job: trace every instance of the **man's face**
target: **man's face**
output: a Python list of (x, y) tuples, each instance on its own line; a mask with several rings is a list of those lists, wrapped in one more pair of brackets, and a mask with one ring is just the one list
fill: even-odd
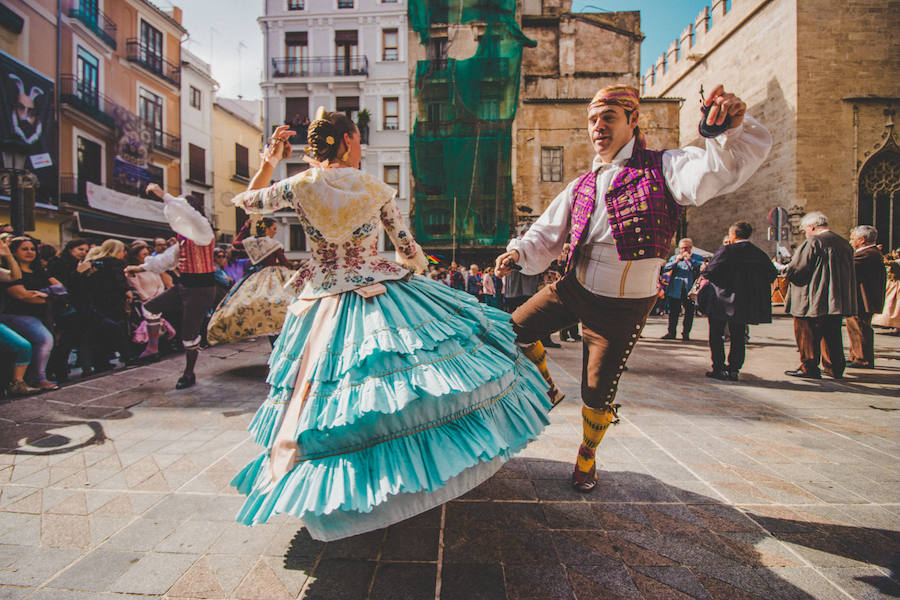
[(17, 103), (15, 108), (19, 121), (33, 124), (36, 117), (34, 100), (26, 94), (19, 94)]
[(158, 238), (154, 240), (154, 251), (158, 253), (164, 252), (166, 250), (167, 246), (166, 240), (162, 238)]
[(596, 154), (606, 161), (610, 161), (621, 148), (631, 139), (637, 122), (638, 112), (633, 110), (630, 119), (626, 117), (625, 111), (622, 107), (613, 105), (592, 106), (588, 113), (588, 131), (591, 142)]
[(808, 225), (803, 228), (806, 236), (807, 238), (811, 237), (815, 235), (815, 227), (812, 225)]
[(679, 246), (679, 251), (680, 253), (690, 255), (692, 252), (692, 243), (688, 242), (682, 242)]

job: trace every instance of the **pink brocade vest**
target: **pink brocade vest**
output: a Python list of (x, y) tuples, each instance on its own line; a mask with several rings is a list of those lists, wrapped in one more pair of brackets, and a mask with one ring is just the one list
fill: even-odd
[[(674, 200), (667, 188), (662, 171), (662, 152), (647, 150), (641, 137), (636, 140), (632, 155), (621, 172), (616, 176), (605, 195), (606, 209), (620, 261), (654, 258), (666, 258), (670, 255), (671, 243), (683, 210)], [(574, 188), (570, 222), (571, 246), (566, 265), (566, 271), (574, 267), (577, 249), (595, 208), (596, 188), (596, 173), (592, 170), (579, 177)]]

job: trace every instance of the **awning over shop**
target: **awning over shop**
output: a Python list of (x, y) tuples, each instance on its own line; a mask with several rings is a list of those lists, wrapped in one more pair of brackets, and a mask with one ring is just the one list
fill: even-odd
[(165, 226), (142, 222), (128, 217), (121, 217), (107, 216), (80, 211), (76, 211), (75, 216), (79, 232), (100, 236), (122, 239), (138, 239), (151, 240), (158, 237), (168, 238), (175, 235), (173, 231)]

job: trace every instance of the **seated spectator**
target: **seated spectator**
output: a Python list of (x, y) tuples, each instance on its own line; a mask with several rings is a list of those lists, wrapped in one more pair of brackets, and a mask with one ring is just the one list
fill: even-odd
[[(29, 341), (7, 326), (0, 323), (0, 349), (11, 355), (13, 359), (12, 378), (6, 390), (8, 396), (24, 396), (40, 392), (40, 388), (32, 388), (25, 383), (24, 378), (27, 369), (31, 361), (31, 345)], [(0, 268), (0, 283), (7, 283), (21, 278), (21, 271), (6, 243), (0, 239), (0, 256), (9, 269)]]
[(64, 287), (57, 279), (48, 276), (40, 262), (34, 242), (29, 237), (16, 237), (11, 240), (9, 247), (21, 271), (21, 277), (10, 282), (6, 289), (5, 308), (0, 321), (30, 342), (32, 349), (32, 360), (26, 371), (25, 377), (29, 384), (42, 390), (58, 389), (57, 385), (47, 379), (46, 372), (47, 363), (53, 346), (54, 338), (47, 325), (50, 306), (48, 300), (51, 293), (58, 295), (65, 293)]
[[(168, 274), (164, 273), (158, 274), (146, 271), (131, 274), (126, 278), (136, 295), (133, 299), (132, 308), (130, 312), (133, 333), (132, 341), (138, 344), (145, 345), (149, 339), (147, 331), (148, 325), (141, 309), (143, 303), (160, 294), (173, 285), (172, 280)], [(135, 241), (129, 247), (127, 261), (129, 265), (141, 265), (146, 257), (150, 255), (150, 246), (144, 241)], [(162, 323), (167, 339), (172, 340), (175, 336), (174, 329), (167, 319), (163, 318)], [(159, 352), (151, 352), (144, 348), (137, 360), (154, 359), (159, 357)]]
[[(135, 273), (127, 280), (131, 288), (137, 293), (138, 299), (141, 303), (150, 299), (161, 293), (171, 285), (167, 286), (164, 279), (161, 274), (152, 273), (144, 270), (143, 272)], [(130, 265), (141, 265), (146, 257), (150, 254), (150, 247), (146, 242), (140, 241), (135, 241), (130, 245), (127, 255), (127, 263)]]
[(83, 361), (87, 318), (89, 313), (88, 303), (79, 269), (86, 270), (90, 265), (82, 262), (90, 247), (89, 243), (82, 239), (73, 239), (66, 243), (62, 251), (48, 262), (47, 269), (48, 275), (56, 279), (65, 286), (68, 293), (68, 300), (73, 309), (68, 315), (58, 317), (53, 326), (57, 338), (48, 363), (48, 377), (59, 382), (67, 381), (69, 377), (69, 357), (73, 349), (78, 349), (78, 363), (83, 373), (87, 365)]

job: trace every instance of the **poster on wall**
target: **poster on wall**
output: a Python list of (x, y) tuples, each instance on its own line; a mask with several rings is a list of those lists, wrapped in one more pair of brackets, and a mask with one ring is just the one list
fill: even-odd
[(116, 142), (113, 175), (113, 179), (120, 189), (133, 189), (135, 194), (139, 193), (153, 178), (147, 167), (150, 149), (152, 145), (152, 135), (142, 119), (137, 115), (120, 107), (114, 107), (113, 114), (116, 125)]
[[(5, 153), (12, 151), (16, 153), (15, 163), (3, 167), (15, 167), (26, 171), (19, 179), (21, 184), (35, 189), (35, 201), (46, 204), (56, 204), (58, 165), (56, 145), (56, 122), (54, 116), (54, 82), (5, 53), (0, 52), (0, 145)], [(5, 176), (0, 185), (0, 198), (9, 200), (11, 182)]]

